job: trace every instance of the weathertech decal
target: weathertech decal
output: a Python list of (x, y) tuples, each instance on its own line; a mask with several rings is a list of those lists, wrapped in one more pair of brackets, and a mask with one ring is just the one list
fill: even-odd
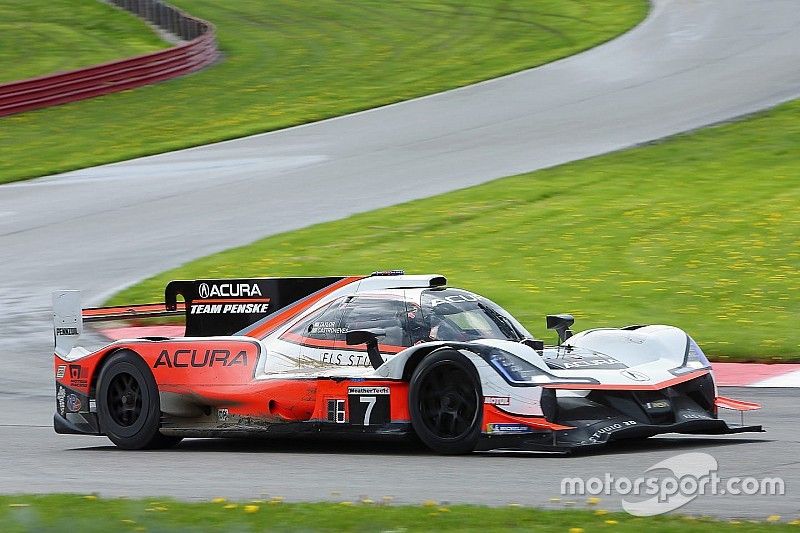
[(387, 395), (391, 393), (389, 387), (348, 387), (348, 394), (362, 394), (383, 395)]
[(153, 368), (164, 366), (171, 368), (202, 367), (216, 367), (247, 366), (248, 362), (246, 351), (242, 350), (236, 353), (226, 349), (208, 349), (204, 350), (188, 349), (179, 349), (172, 352), (166, 350), (162, 350), (155, 362)]

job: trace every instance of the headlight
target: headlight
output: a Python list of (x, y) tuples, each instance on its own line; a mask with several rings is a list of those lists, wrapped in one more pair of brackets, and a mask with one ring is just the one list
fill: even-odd
[(489, 351), (486, 355), (486, 359), (489, 364), (508, 381), (512, 383), (529, 383), (533, 381), (538, 377), (544, 377), (547, 375), (535, 366), (519, 357), (496, 348)]
[(574, 377), (566, 378), (553, 375), (518, 356), (496, 347), (474, 345), (467, 348), (480, 356), (502, 376), (505, 381), (512, 385), (519, 386), (537, 386), (549, 384), (561, 384), (565, 383), (576, 384), (588, 384), (599, 383), (595, 379), (587, 377)]

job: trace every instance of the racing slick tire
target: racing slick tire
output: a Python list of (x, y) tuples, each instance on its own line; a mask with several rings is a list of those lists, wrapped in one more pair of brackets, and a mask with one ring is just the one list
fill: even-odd
[(103, 367), (98, 379), (97, 394), (97, 409), (101, 431), (118, 447), (131, 450), (168, 448), (176, 445), (182, 439), (163, 435), (159, 431), (161, 414), (158, 390), (155, 380), (146, 363), (135, 352), (124, 350), (113, 355)]
[(409, 388), (409, 407), (412, 426), (416, 434), (423, 443), (434, 451), (443, 454), (463, 454), (471, 452), (475, 449), (481, 434), (482, 412), (482, 395), (479, 377), (472, 363), (464, 356), (453, 350), (446, 349), (434, 352), (423, 359), (412, 375)]

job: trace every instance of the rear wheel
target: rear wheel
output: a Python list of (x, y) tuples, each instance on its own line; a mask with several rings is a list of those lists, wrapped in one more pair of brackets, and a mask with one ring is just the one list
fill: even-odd
[(148, 449), (167, 448), (175, 445), (182, 439), (162, 435), (159, 431), (161, 414), (158, 390), (153, 375), (144, 361), (134, 352), (126, 350), (113, 355), (104, 366), (98, 379), (97, 396), (97, 409), (101, 429), (116, 446), (126, 449)]
[(481, 390), (479, 378), (474, 367), (466, 357), (453, 350), (444, 350), (427, 356), (415, 370), (410, 381), (409, 394), (409, 406), (412, 425), (419, 438), (431, 449), (441, 454), (461, 454), (473, 451), (480, 437), (482, 417), (481, 406)]

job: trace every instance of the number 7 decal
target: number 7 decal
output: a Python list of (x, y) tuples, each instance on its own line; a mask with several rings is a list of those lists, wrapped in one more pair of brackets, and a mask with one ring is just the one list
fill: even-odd
[(377, 400), (376, 396), (360, 396), (360, 403), (367, 403), (368, 405), (365, 412), (363, 425), (367, 426), (371, 424), (370, 423), (371, 414)]
[(349, 413), (350, 424), (368, 426), (374, 426), (386, 424), (390, 422), (390, 391), (389, 387), (383, 386), (348, 387)]

